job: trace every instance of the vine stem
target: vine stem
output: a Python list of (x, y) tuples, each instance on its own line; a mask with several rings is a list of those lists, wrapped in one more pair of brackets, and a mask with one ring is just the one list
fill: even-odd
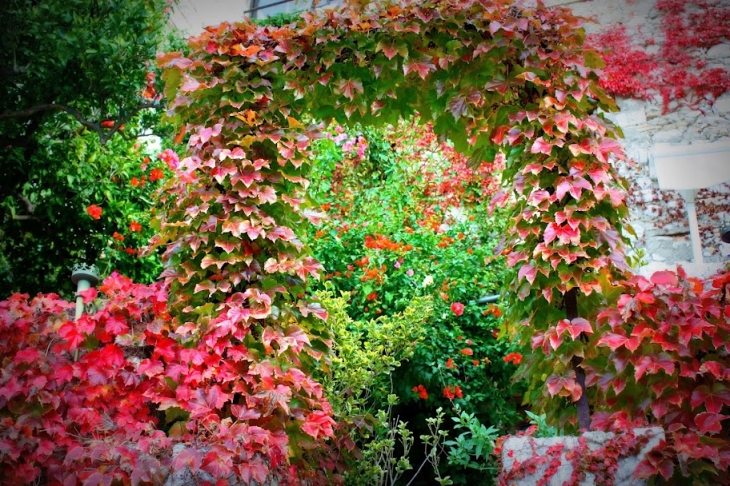
[[(578, 356), (573, 356), (571, 363), (576, 375), (576, 381), (581, 389), (581, 395), (577, 403), (578, 420), (579, 428), (585, 430), (590, 430), (590, 411), (587, 397), (586, 382), (586, 376), (585, 371), (581, 365), (584, 359)], [(577, 293), (578, 289), (574, 287), (569, 290), (565, 295), (566, 318), (570, 320), (574, 319), (578, 317), (577, 300)]]

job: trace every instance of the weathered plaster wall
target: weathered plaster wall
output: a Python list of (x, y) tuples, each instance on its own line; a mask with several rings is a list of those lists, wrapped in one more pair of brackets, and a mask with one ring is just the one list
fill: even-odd
[[(621, 112), (608, 116), (622, 128), (625, 138), (623, 142), (628, 155), (638, 163), (637, 167), (624, 173), (633, 184), (631, 195), (632, 225), (638, 234), (638, 244), (646, 250), (646, 261), (670, 263), (692, 260), (688, 222), (683, 202), (677, 191), (663, 191), (659, 189), (652, 161), (652, 150), (656, 143), (667, 143), (683, 145), (730, 140), (730, 93), (724, 93), (713, 105), (704, 100), (696, 110), (673, 102), (669, 105), (670, 111), (664, 114), (660, 95), (651, 100), (617, 99)], [(653, 54), (659, 52), (659, 44), (662, 40), (662, 15), (656, 7), (656, 0), (584, 0), (580, 1), (548, 0), (547, 5), (568, 5), (577, 15), (595, 18), (597, 23), (586, 25), (588, 34), (599, 32), (608, 26), (623, 23), (638, 46)], [(698, 193), (697, 206), (705, 262), (722, 262), (730, 253), (730, 246), (720, 241), (720, 228), (730, 223), (730, 183), (715, 185)], [(717, 66), (730, 71), (730, 38), (708, 49), (696, 49), (692, 54), (706, 61), (708, 69)], [(721, 0), (722, 5), (730, 9), (730, 0)], [(655, 43), (644, 43), (643, 39), (653, 39)], [(726, 161), (730, 165), (730, 152)], [(688, 171), (697, 170), (688, 166)]]

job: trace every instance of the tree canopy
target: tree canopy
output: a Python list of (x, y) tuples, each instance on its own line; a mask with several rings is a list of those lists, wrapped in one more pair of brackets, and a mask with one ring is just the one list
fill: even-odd
[[(130, 190), (124, 186), (136, 172), (145, 155), (137, 137), (149, 129), (160, 100), (156, 91), (155, 56), (165, 45), (169, 36), (167, 22), (169, 5), (165, 0), (120, 2), (87, 0), (29, 2), (18, 0), (9, 0), (2, 3), (0, 18), (0, 145), (0, 266), (0, 291), (61, 291), (69, 289), (68, 273), (72, 264), (78, 261), (94, 262), (101, 254), (112, 234), (131, 224), (125, 218), (146, 206), (144, 191)], [(88, 217), (84, 209), (93, 204), (106, 209), (99, 221)], [(127, 259), (129, 271), (136, 267)]]

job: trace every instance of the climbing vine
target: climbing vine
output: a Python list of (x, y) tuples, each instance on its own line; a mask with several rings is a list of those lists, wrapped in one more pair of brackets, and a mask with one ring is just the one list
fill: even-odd
[[(703, 102), (711, 102), (730, 89), (730, 73), (722, 67), (712, 66), (697, 53), (726, 41), (730, 36), (730, 9), (720, 1), (706, 0), (687, 2), (676, 0), (657, 0), (656, 6), (661, 18), (661, 35), (659, 39), (644, 36), (639, 32), (629, 32), (623, 24), (617, 24), (589, 37), (589, 43), (603, 53), (607, 65), (600, 84), (613, 95), (639, 99), (647, 99), (655, 95), (661, 96), (664, 112), (675, 109), (682, 103), (698, 110)], [(650, 50), (653, 45), (659, 49)]]
[[(202, 446), (177, 455), (173, 466), (202, 469), (222, 480), (235, 473), (246, 482), (259, 481), (267, 464), (281, 484), (334, 484), (341, 482), (339, 457), (346, 450), (332, 450), (333, 412), (311, 375), (325, 367), (330, 343), (324, 308), (308, 293), (307, 282), (324, 270), (297, 235), (326, 216), (306, 198), (312, 143), (329, 123), (383, 125), (417, 114), (475, 166), (504, 157), (503, 190), (493, 202), (508, 203), (513, 215), (503, 249), (512, 268), (510, 292), (514, 299), (507, 330), (540, 351), (525, 357), (523, 371), (531, 386), (527, 398), (555, 414), (576, 415), (566, 404), (579, 400), (579, 426), (589, 426), (584, 364), (597, 356), (595, 318), (607, 283), (622, 278), (625, 205), (621, 182), (608, 159), (623, 157), (616, 130), (598, 113), (617, 109), (599, 85), (600, 55), (585, 46), (580, 21), (564, 8), (519, 8), (509, 0), (432, 1), (374, 4), (351, 3), (334, 10), (306, 13), (297, 22), (281, 27), (258, 26), (248, 21), (211, 27), (191, 41), (189, 54), (169, 53), (159, 57), (171, 119), (182, 127), (177, 138), (188, 148), (165, 187), (151, 247), (161, 249), (166, 267), (158, 285), (165, 290), (163, 317), (153, 325), (150, 351), (131, 369), (153, 381), (144, 395), (155, 411), (169, 410), (173, 424), (169, 431)], [(70, 353), (83, 343), (95, 350), (96, 327), (88, 317), (81, 328), (64, 327), (62, 348)], [(58, 467), (67, 477), (76, 457), (96, 458), (83, 442), (79, 457), (69, 451)], [(257, 445), (242, 449), (236, 437), (248, 437)], [(129, 481), (123, 474), (110, 478), (99, 470), (100, 479)], [(113, 318), (113, 332), (123, 334), (127, 330)], [(130, 302), (128, 312), (134, 318), (139, 310)]]

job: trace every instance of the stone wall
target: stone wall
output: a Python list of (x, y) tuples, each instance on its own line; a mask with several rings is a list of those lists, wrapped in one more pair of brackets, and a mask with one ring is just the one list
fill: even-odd
[[(561, 486), (565, 484), (576, 484), (580, 486), (592, 486), (605, 483), (593, 473), (602, 470), (613, 478), (614, 486), (644, 486), (646, 482), (633, 477), (639, 463), (664, 439), (664, 431), (659, 427), (635, 429), (630, 436), (625, 435), (618, 438), (619, 442), (623, 439), (630, 442), (643, 437), (645, 442), (640, 442), (635, 455), (619, 456), (615, 462), (603, 448), (617, 437), (613, 433), (601, 432), (585, 432), (581, 437), (565, 436), (545, 438), (521, 437), (511, 437), (503, 443), (501, 461), (502, 465), (500, 483), (509, 486), (534, 486), (538, 484), (549, 486)], [(587, 469), (581, 479), (580, 463), (591, 458)], [(577, 484), (572, 479), (578, 479)], [(577, 471), (573, 467), (580, 467)]]
[[(630, 199), (631, 223), (638, 236), (638, 246), (646, 250), (645, 261), (671, 263), (692, 260), (688, 221), (683, 200), (676, 191), (659, 189), (652, 154), (656, 145), (668, 143), (682, 145), (722, 141), (730, 141), (730, 93), (725, 93), (713, 103), (702, 101), (696, 109), (681, 105), (675, 101), (669, 104), (666, 114), (659, 94), (649, 100), (617, 99), (621, 112), (607, 116), (622, 128), (625, 137), (623, 141), (628, 156), (637, 162), (636, 166), (622, 171), (632, 184)], [(598, 33), (610, 25), (623, 24), (638, 47), (650, 53), (657, 53), (662, 39), (661, 23), (664, 17), (656, 7), (656, 0), (601, 0), (585, 1), (547, 0), (546, 5), (568, 5), (578, 16), (593, 17), (598, 23), (586, 25), (587, 33)], [(723, 262), (730, 254), (730, 246), (720, 241), (720, 228), (730, 224), (730, 183), (721, 183), (699, 191), (696, 202), (705, 262)], [(708, 49), (694, 49), (692, 55), (705, 61), (708, 68), (717, 67), (730, 71), (730, 39), (725, 38), (723, 42)], [(723, 7), (730, 8), (730, 0), (719, 0)], [(726, 159), (730, 165), (730, 151)]]

